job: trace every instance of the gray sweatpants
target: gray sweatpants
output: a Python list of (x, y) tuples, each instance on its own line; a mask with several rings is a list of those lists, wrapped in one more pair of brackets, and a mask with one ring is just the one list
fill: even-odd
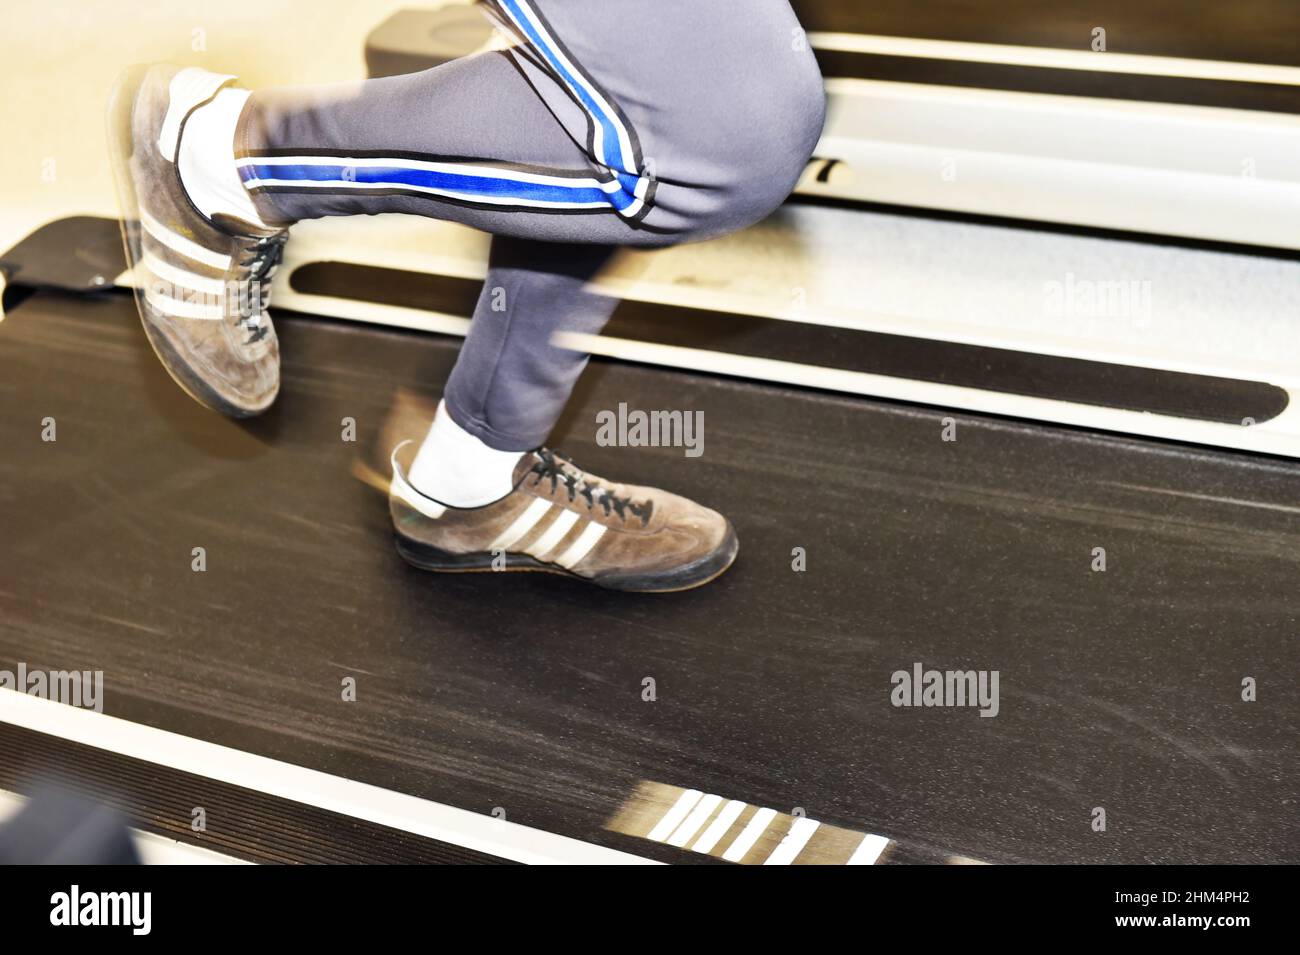
[(489, 273), (469, 333), (444, 395), (454, 421), (500, 450), (527, 450), (542, 444), (561, 411), (588, 357), (550, 344), (556, 330), (599, 333), (617, 303), (585, 288), (616, 246), (652, 247), (717, 236), (757, 222), (785, 200), (822, 132), (824, 93), (813, 55), (786, 0), (490, 0), (484, 8), (522, 41), (509, 51), (480, 54), (419, 73), (337, 86), (256, 92), (240, 120), (236, 143), (242, 174), (264, 219), (284, 223), (325, 216), (401, 212), (457, 221), (494, 234)]

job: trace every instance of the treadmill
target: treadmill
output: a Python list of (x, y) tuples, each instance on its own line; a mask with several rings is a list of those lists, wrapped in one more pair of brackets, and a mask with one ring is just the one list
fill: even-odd
[[(115, 809), (145, 844), (228, 862), (864, 864), (1293, 862), (1300, 555), (1300, 446), (1294, 354), (1262, 352), (1289, 332), (1258, 319), (1295, 301), (1297, 212), (1300, 56), (1283, 42), (1293, 8), (1278, 1), (1249, 23), (1217, 5), (1183, 27), (1150, 4), (998, 4), (795, 4), (827, 76), (832, 120), (796, 196), (769, 221), (719, 244), (622, 256), (602, 282), (624, 301), (604, 334), (574, 343), (596, 355), (552, 441), (598, 473), (629, 473), (750, 518), (737, 567), (710, 587), (670, 597), (608, 594), (558, 577), (420, 574), (393, 553), (385, 504), (387, 450), (425, 419), (452, 364), (483, 274), (486, 238), (451, 224), (384, 217), (296, 225), (274, 295), (285, 382), (277, 406), (252, 422), (227, 421), (181, 398), (141, 336), (113, 220), (58, 218), (5, 252), (0, 480), (0, 671), (102, 673), (102, 713), (0, 688), (1, 818), (53, 784)], [(379, 24), (366, 45), (371, 73), (418, 69), (490, 42), (462, 5), (443, 5)], [(679, 450), (601, 448), (590, 423), (613, 395), (638, 407), (702, 409), (709, 452), (684, 464)], [(998, 672), (998, 710), (895, 705), (897, 674)], [(1081, 309), (1084, 282), (1138, 282), (1120, 315)], [(1221, 348), (1168, 338), (1174, 322), (1199, 330), (1232, 318)], [(1255, 181), (1223, 164), (1249, 148)], [(1107, 24), (1107, 50), (1092, 50), (1092, 20)]]

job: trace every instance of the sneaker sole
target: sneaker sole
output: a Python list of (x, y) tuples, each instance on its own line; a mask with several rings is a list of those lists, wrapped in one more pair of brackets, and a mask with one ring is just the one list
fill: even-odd
[[(142, 259), (141, 219), (139, 202), (129, 164), (134, 153), (133, 114), (139, 92), (152, 64), (131, 66), (117, 78), (110, 94), (107, 115), (107, 130), (113, 176), (119, 209), (119, 223), (128, 269), (134, 274), (137, 264)], [(134, 280), (132, 290), (145, 334), (158, 359), (176, 384), (190, 397), (201, 405), (233, 418), (246, 418), (261, 414), (274, 402), (275, 394), (261, 407), (243, 407), (234, 404), (214, 390), (199, 376), (193, 373), (182, 355), (148, 318), (148, 308), (143, 291)]]
[(568, 577), (615, 591), (649, 593), (666, 593), (686, 591), (702, 586), (722, 575), (734, 562), (738, 554), (738, 539), (730, 522), (722, 544), (710, 554), (690, 564), (657, 573), (608, 573), (592, 577), (583, 576), (554, 564), (546, 563), (525, 554), (505, 553), (503, 567), (493, 567), (493, 561), (501, 559), (489, 553), (452, 554), (408, 538), (400, 534), (395, 534), (396, 549), (404, 561), (421, 570), (443, 573), (485, 573), (534, 572), (547, 573)]

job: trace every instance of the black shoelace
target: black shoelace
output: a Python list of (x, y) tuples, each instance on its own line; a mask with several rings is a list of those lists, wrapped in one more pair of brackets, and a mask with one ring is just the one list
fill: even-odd
[(568, 457), (543, 447), (534, 452), (537, 459), (530, 472), (537, 475), (535, 484), (550, 479), (552, 494), (562, 483), (566, 488), (569, 501), (573, 502), (580, 495), (585, 499), (589, 508), (594, 510), (599, 505), (607, 516), (615, 512), (623, 522), (628, 519), (629, 514), (640, 518), (643, 526), (648, 525), (653, 509), (653, 501), (637, 503), (628, 497), (615, 496), (610, 490), (588, 476)]
[(262, 320), (269, 304), (270, 281), (282, 259), (289, 233), (285, 231), (248, 240), (243, 247), (244, 255), (238, 263), (249, 271), (244, 281), (250, 289), (256, 282), (257, 299), (256, 306), (245, 313), (241, 303), (239, 324), (245, 328), (250, 335), (245, 344), (252, 344), (265, 338), (269, 330)]

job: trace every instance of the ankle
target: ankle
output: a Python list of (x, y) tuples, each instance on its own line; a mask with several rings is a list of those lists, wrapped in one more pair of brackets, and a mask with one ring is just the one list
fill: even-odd
[(177, 159), (177, 166), (182, 185), (194, 206), (210, 221), (221, 215), (240, 220), (262, 229), (277, 227), (263, 220), (241, 178), (235, 155), (235, 133), (241, 115), (251, 94), (249, 90), (227, 87), (222, 89), (208, 102), (194, 110), (186, 119), (182, 128)]
[(427, 436), (418, 451), (408, 474), (409, 483), (421, 493), (450, 507), (463, 508), (483, 506), (506, 496), (514, 488), (514, 472), (523, 451), (502, 451), (490, 447), (456, 423), (447, 411), (445, 402), (440, 402)]

